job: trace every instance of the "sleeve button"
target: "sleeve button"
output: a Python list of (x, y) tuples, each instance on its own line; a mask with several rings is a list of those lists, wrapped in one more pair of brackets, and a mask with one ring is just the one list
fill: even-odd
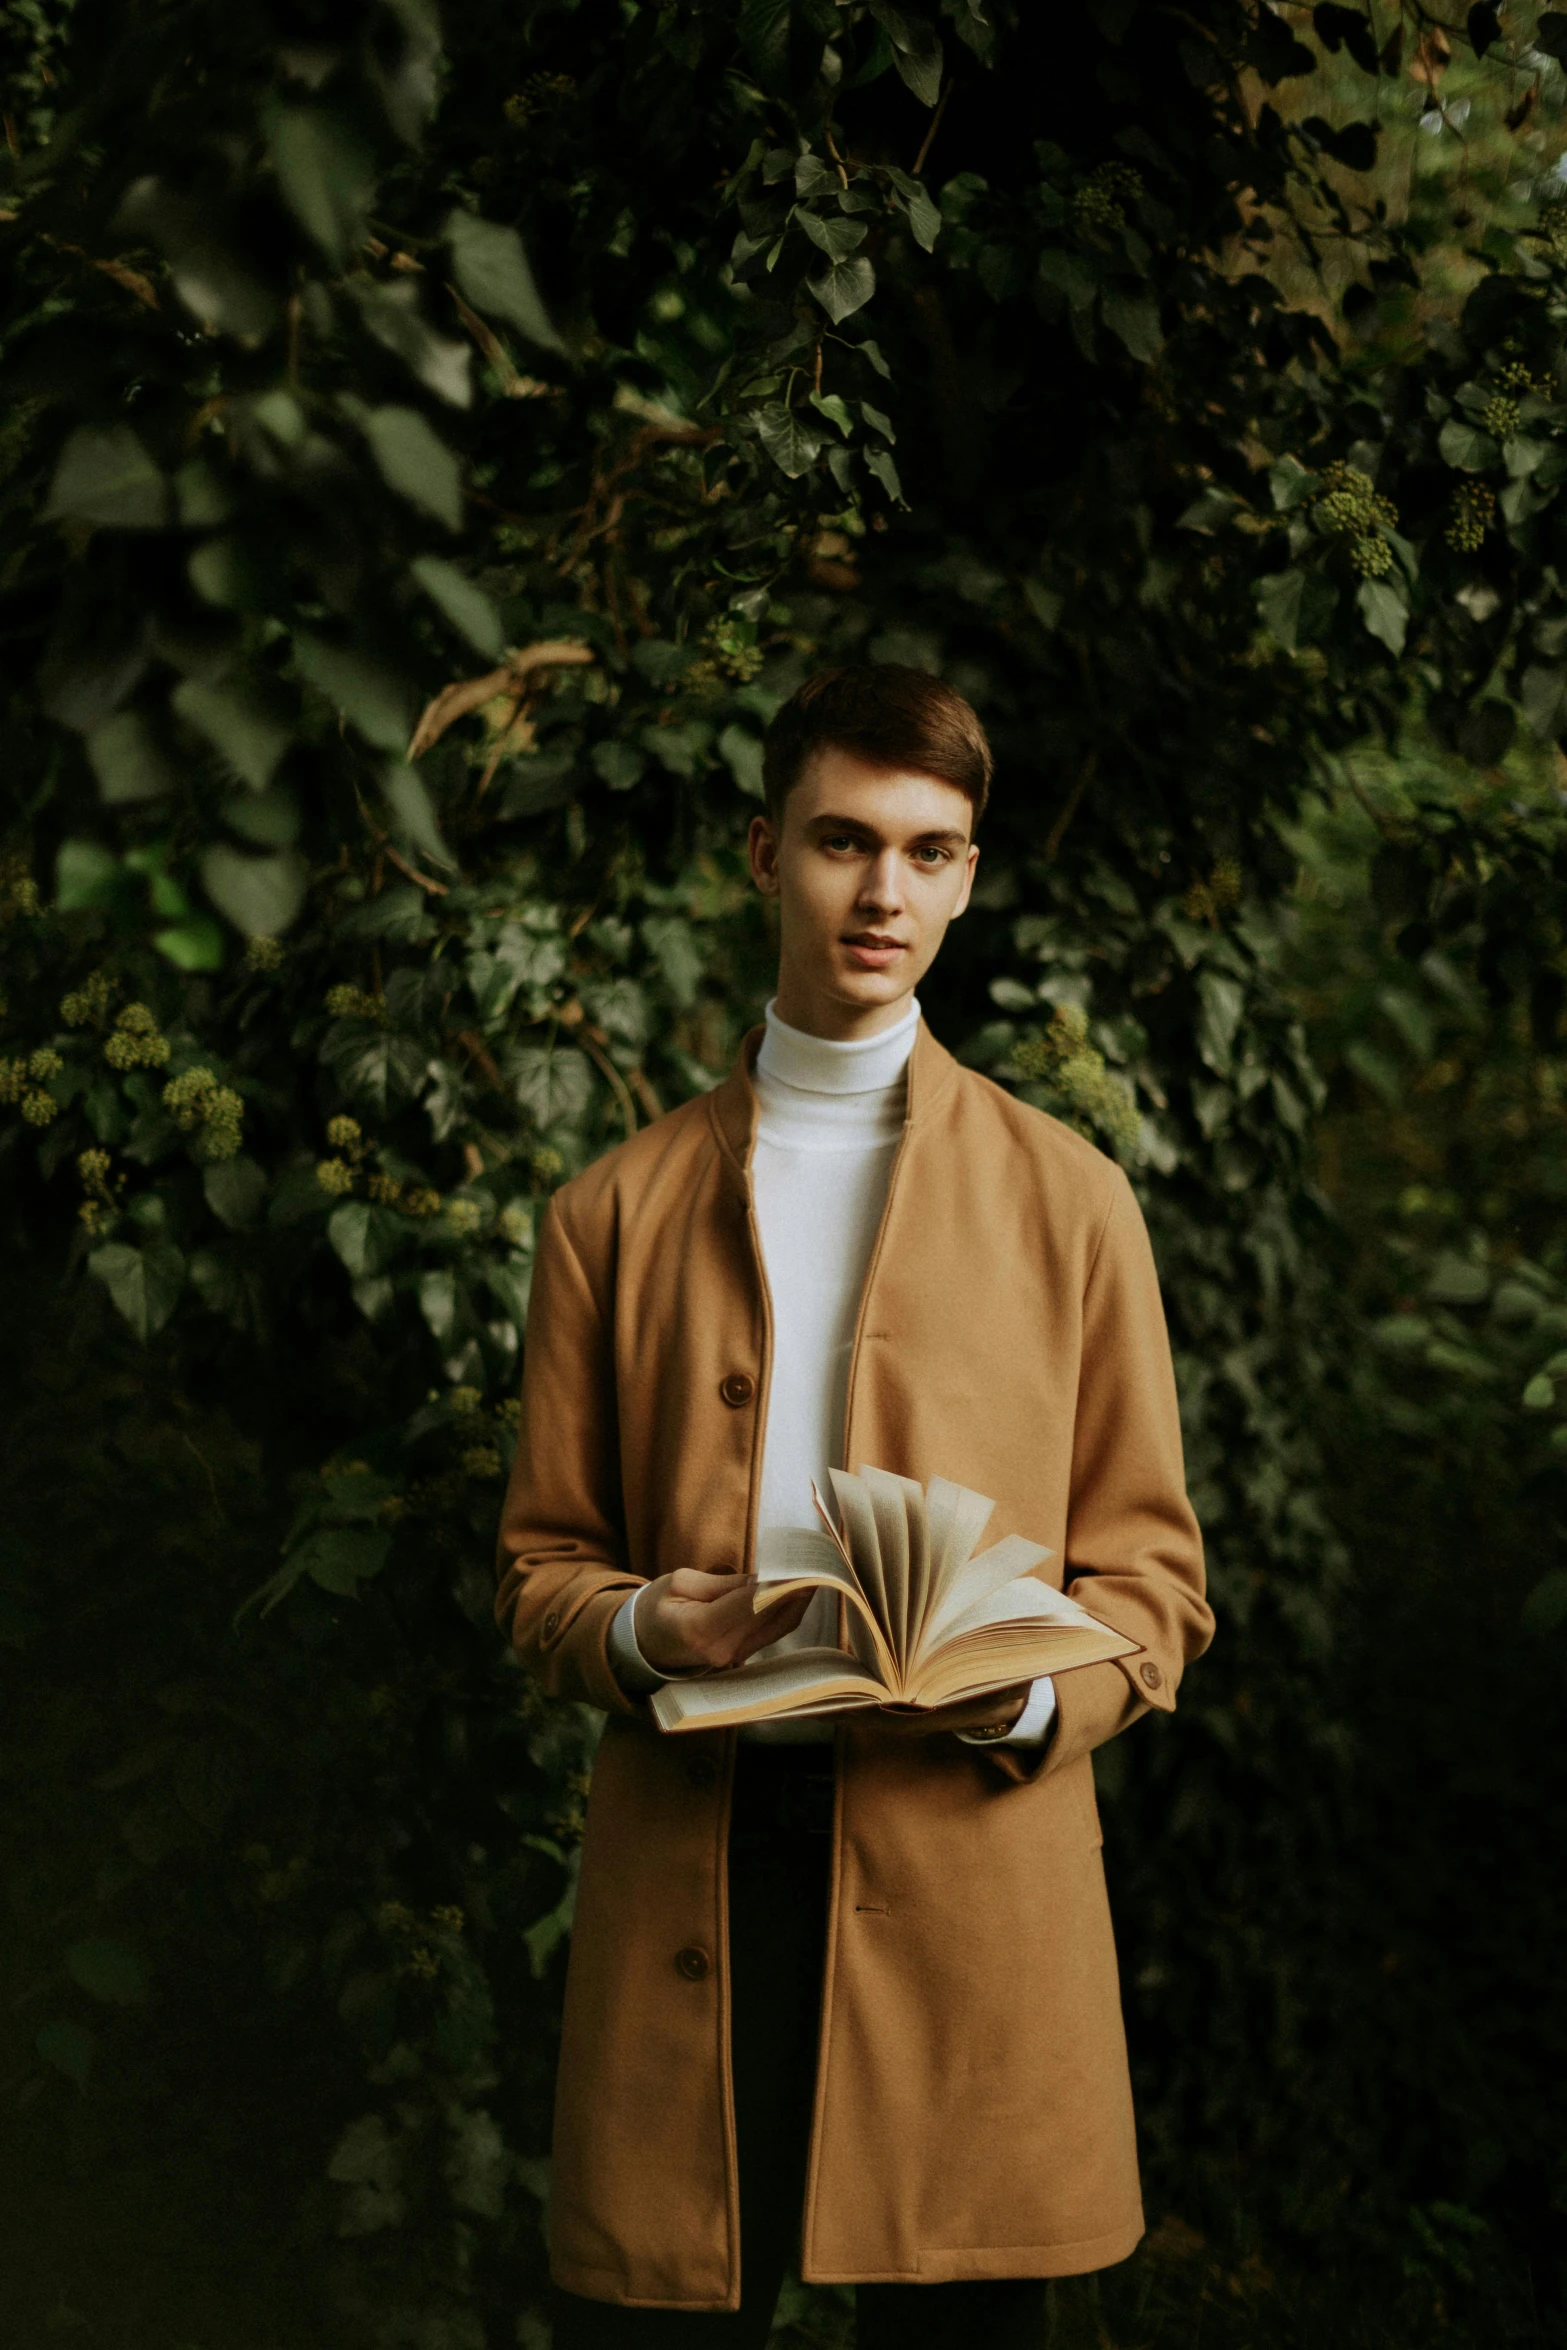
[(732, 1408), (740, 1408), (749, 1402), (755, 1390), (755, 1384), (750, 1375), (742, 1372), (734, 1372), (727, 1375), (720, 1384), (719, 1392), (723, 1403)]
[(1150, 1690), (1157, 1690), (1162, 1686), (1164, 1677), (1160, 1668), (1157, 1664), (1150, 1661), (1142, 1664), (1139, 1668), (1140, 1678)]
[(705, 1979), (710, 1971), (710, 1960), (706, 1951), (696, 1946), (687, 1946), (677, 1954), (675, 1961), (677, 1971), (686, 1981), (699, 1982)]

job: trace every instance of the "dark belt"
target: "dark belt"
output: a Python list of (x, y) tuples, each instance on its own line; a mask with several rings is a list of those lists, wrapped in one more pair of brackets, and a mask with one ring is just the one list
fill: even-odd
[(831, 1749), (814, 1746), (773, 1746), (742, 1742), (737, 1745), (731, 1824), (731, 1836), (768, 1836), (782, 1834), (831, 1835), (834, 1817), (835, 1772)]

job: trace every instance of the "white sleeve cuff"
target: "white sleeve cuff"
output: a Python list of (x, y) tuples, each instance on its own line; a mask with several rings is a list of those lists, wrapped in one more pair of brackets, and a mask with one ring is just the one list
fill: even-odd
[(664, 1685), (665, 1677), (649, 1664), (642, 1652), (636, 1636), (634, 1614), (637, 1601), (646, 1585), (642, 1585), (630, 1593), (612, 1621), (607, 1642), (608, 1658), (616, 1679), (628, 1694), (639, 1695), (648, 1694)]
[(1022, 1713), (1004, 1739), (977, 1737), (959, 1732), (961, 1742), (979, 1745), (1036, 1748), (1044, 1743), (1054, 1722), (1057, 1708), (1056, 1694), (1052, 1677), (1041, 1677), (1033, 1682)]

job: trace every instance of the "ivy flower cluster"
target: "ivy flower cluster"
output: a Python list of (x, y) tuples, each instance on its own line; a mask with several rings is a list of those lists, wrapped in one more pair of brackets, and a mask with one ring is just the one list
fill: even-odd
[(347, 982), (333, 986), (327, 992), (324, 999), (325, 1010), (332, 1018), (360, 1018), (385, 1026), (387, 1015), (384, 999)]
[(60, 1074), (64, 1065), (60, 1055), (51, 1047), (39, 1047), (30, 1054), (0, 1061), (0, 1102), (19, 1106), (22, 1117), (29, 1124), (39, 1127), (49, 1125), (59, 1113), (61, 1104), (48, 1089), (48, 1080)]
[(114, 992), (113, 984), (104, 970), (92, 974), (78, 989), (65, 994), (60, 1003), (60, 1016), (67, 1026), (80, 1027), (99, 1023), (106, 1014)]
[(1207, 878), (1195, 881), (1182, 898), (1182, 910), (1188, 920), (1216, 924), (1222, 914), (1233, 909), (1240, 901), (1243, 890), (1243, 878), (1239, 862), (1232, 858), (1220, 858)]
[(36, 882), (32, 877), (28, 858), (24, 851), (10, 851), (0, 858), (0, 922), (7, 922), (18, 917), (36, 918), (42, 910), (42, 899)]
[(1483, 430), (1498, 442), (1504, 443), (1515, 436), (1520, 420), (1520, 409), (1517, 401), (1503, 393), (1496, 393), (1489, 398), (1480, 413), (1479, 421)]
[(170, 1056), (169, 1040), (159, 1030), (155, 1015), (145, 1003), (132, 1002), (119, 1013), (113, 1030), (104, 1044), (104, 1057), (116, 1070), (125, 1071), (138, 1067), (156, 1068), (166, 1065)]
[(1493, 491), (1481, 483), (1467, 480), (1456, 489), (1444, 535), (1447, 543), (1455, 552), (1473, 554), (1480, 550), (1495, 515), (1496, 501)]
[(77, 1160), (77, 1168), (86, 1196), (78, 1208), (78, 1215), (90, 1239), (101, 1240), (115, 1222), (119, 1208), (118, 1194), (124, 1189), (125, 1176), (110, 1179), (110, 1153), (101, 1148), (94, 1147), (80, 1153)]
[(1128, 207), (1138, 202), (1145, 191), (1141, 174), (1133, 167), (1117, 160), (1099, 165), (1072, 197), (1074, 217), (1080, 227), (1103, 235), (1125, 228)]
[(1314, 500), (1316, 525), (1328, 536), (1348, 541), (1349, 561), (1363, 578), (1384, 576), (1392, 567), (1393, 553), (1383, 533), (1398, 526), (1397, 506), (1376, 491), (1369, 476), (1346, 461), (1336, 459), (1323, 470), (1322, 485)]
[(199, 1065), (171, 1080), (163, 1089), (163, 1104), (181, 1131), (194, 1135), (196, 1156), (206, 1163), (233, 1158), (239, 1152), (242, 1138), (243, 1100), (236, 1091), (221, 1084), (210, 1069)]
[(1107, 1134), (1119, 1152), (1131, 1152), (1140, 1134), (1140, 1120), (1129, 1086), (1109, 1070), (1102, 1055), (1088, 1044), (1088, 1017), (1079, 1005), (1057, 1007), (1048, 1032), (1020, 1043), (1010, 1055), (1011, 1068), (1019, 1078), (1045, 1086), (1068, 1121), (1092, 1126)]

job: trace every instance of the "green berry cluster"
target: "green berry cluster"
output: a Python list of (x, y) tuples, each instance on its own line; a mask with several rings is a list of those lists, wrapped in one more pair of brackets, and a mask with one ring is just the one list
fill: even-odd
[(1075, 192), (1073, 200), (1074, 217), (1080, 227), (1103, 235), (1126, 227), (1126, 209), (1140, 200), (1145, 190), (1141, 174), (1130, 165), (1110, 161), (1097, 167)]
[(1521, 396), (1545, 386), (1537, 383), (1528, 366), (1518, 359), (1508, 361), (1498, 372), (1496, 381), (1498, 391), (1515, 396)]
[(163, 1104), (181, 1130), (194, 1136), (197, 1156), (206, 1163), (233, 1158), (241, 1148), (243, 1104), (240, 1094), (221, 1084), (210, 1069), (199, 1065), (172, 1079), (163, 1089)]
[(243, 959), (243, 968), (250, 974), (267, 974), (275, 972), (280, 968), (284, 958), (283, 946), (275, 937), (257, 936), (248, 940)]
[(0, 1060), (0, 1103), (19, 1106), (22, 1117), (29, 1124), (39, 1127), (49, 1125), (59, 1113), (61, 1104), (47, 1088), (48, 1080), (60, 1074), (64, 1065), (60, 1055), (51, 1047), (39, 1047), (29, 1055)]
[(1458, 553), (1473, 554), (1479, 551), (1494, 518), (1496, 503), (1494, 492), (1479, 482), (1467, 481), (1458, 486), (1444, 535), (1449, 546)]
[(66, 994), (60, 1005), (61, 1018), (67, 1026), (84, 1026), (101, 1021), (112, 999), (113, 985), (106, 972), (100, 970), (87, 979), (80, 988)]
[(1353, 568), (1364, 578), (1382, 577), (1392, 568), (1393, 553), (1386, 540), (1376, 535), (1365, 535), (1352, 540), (1349, 549), (1349, 558)]
[(1346, 461), (1336, 459), (1324, 469), (1321, 487), (1314, 500), (1314, 518), (1318, 528), (1327, 535), (1348, 541), (1349, 560), (1355, 571), (1365, 578), (1383, 577), (1392, 567), (1393, 553), (1383, 533), (1398, 526), (1398, 510), (1391, 501), (1377, 492), (1369, 476)]
[(1137, 1144), (1141, 1122), (1129, 1087), (1109, 1070), (1102, 1055), (1088, 1044), (1088, 1017), (1079, 1005), (1067, 1005), (1056, 1009), (1048, 1032), (1021, 1042), (1010, 1055), (1011, 1070), (1020, 1078), (1043, 1086), (1054, 1099), (1054, 1106), (1070, 1124), (1095, 1128), (1107, 1134), (1119, 1151), (1128, 1152)]
[(0, 857), (0, 924), (20, 916), (35, 918), (42, 912), (42, 900), (38, 887), (31, 874), (29, 860), (25, 851), (14, 850)]
[(124, 1176), (111, 1180), (109, 1152), (95, 1147), (78, 1154), (77, 1167), (86, 1195), (77, 1212), (90, 1239), (99, 1240), (111, 1229), (118, 1212), (118, 1194), (124, 1187)]
[(117, 1017), (114, 1029), (104, 1044), (104, 1056), (111, 1066), (122, 1071), (137, 1067), (164, 1067), (170, 1056), (170, 1044), (158, 1028), (156, 1017), (146, 1004), (134, 1002), (123, 1009)]
[(1515, 435), (1521, 417), (1517, 401), (1502, 394), (1494, 394), (1486, 403), (1480, 414), (1480, 423), (1483, 430), (1499, 442), (1506, 442)]
[(1542, 214), (1540, 228), (1554, 261), (1567, 267), (1567, 202), (1559, 202), (1548, 206)]
[(324, 1001), (326, 1011), (334, 1018), (361, 1018), (384, 1026), (387, 1016), (384, 999), (352, 984), (337, 984), (327, 991)]
[(1182, 912), (1190, 921), (1204, 921), (1215, 926), (1222, 914), (1233, 909), (1239, 902), (1243, 893), (1243, 874), (1238, 861), (1233, 858), (1220, 858), (1208, 879), (1195, 881), (1182, 898)]
[(444, 1204), (445, 1220), (448, 1230), (455, 1239), (471, 1238), (479, 1232), (483, 1223), (483, 1211), (479, 1203), (473, 1199), (457, 1197), (447, 1199)]

